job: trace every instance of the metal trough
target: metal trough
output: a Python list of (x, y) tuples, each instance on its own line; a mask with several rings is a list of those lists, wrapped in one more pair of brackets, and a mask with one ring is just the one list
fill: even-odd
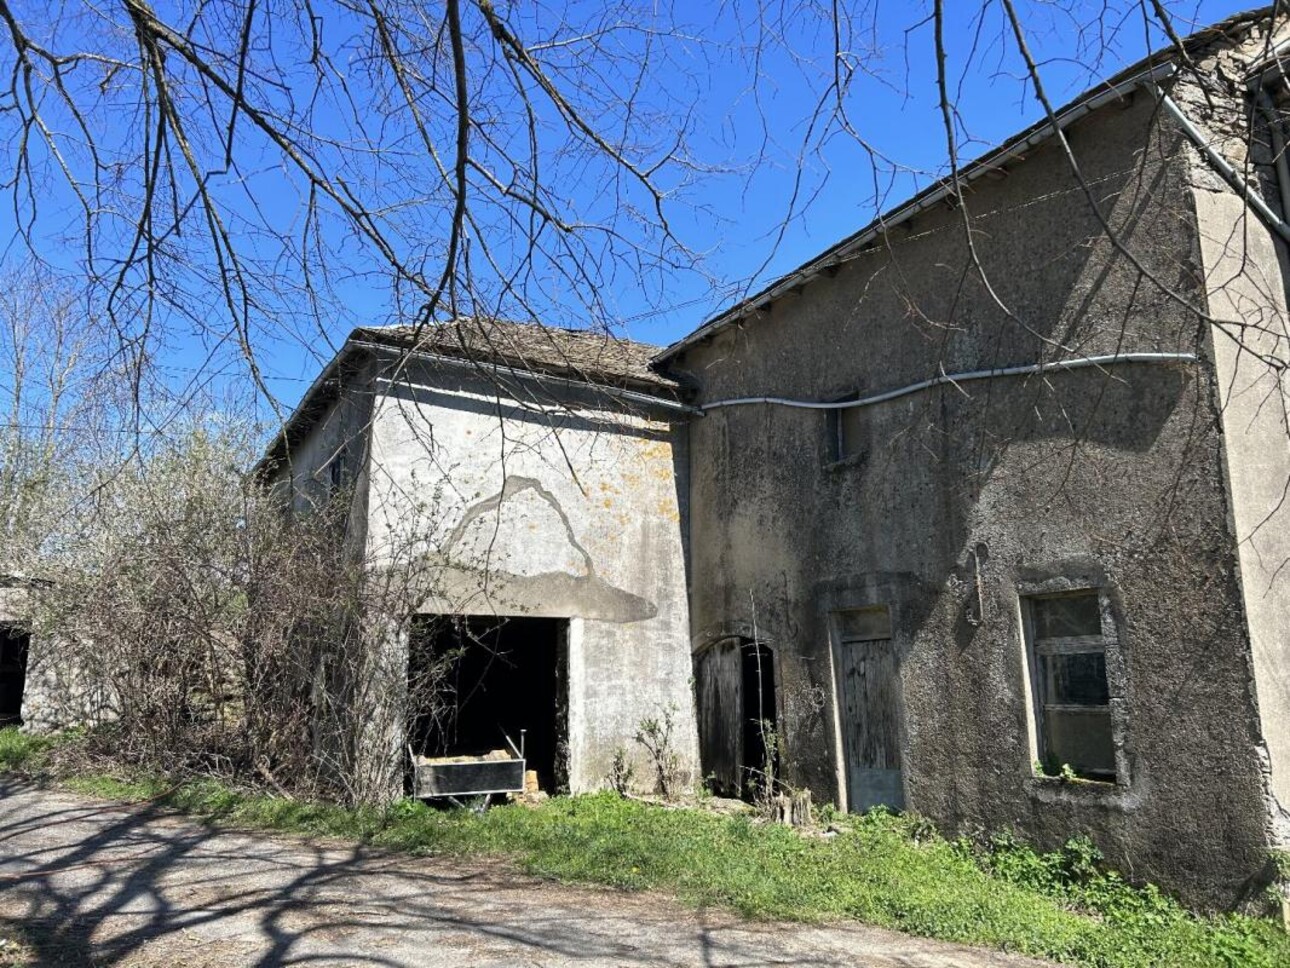
[(459, 760), (441, 760), (433, 762), (418, 762), (415, 766), (415, 789), (417, 798), (475, 796), (523, 792), (526, 762), (523, 758), (484, 760), (477, 757), (463, 758)]

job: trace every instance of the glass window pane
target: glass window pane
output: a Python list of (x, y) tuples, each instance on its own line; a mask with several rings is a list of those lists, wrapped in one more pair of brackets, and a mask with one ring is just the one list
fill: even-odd
[(1045, 748), (1047, 765), (1055, 772), (1067, 764), (1079, 776), (1096, 779), (1114, 779), (1116, 770), (1110, 713), (1108, 709), (1089, 709), (1085, 710), (1047, 710), (1045, 716)]
[(1099, 597), (1095, 591), (1084, 594), (1047, 598), (1035, 598), (1031, 600), (1031, 609), (1034, 626), (1034, 634), (1037, 639), (1101, 635), (1101, 623)]
[(1109, 694), (1104, 653), (1079, 653), (1073, 654), (1040, 656), (1044, 678), (1047, 685), (1046, 702), (1063, 705), (1106, 706), (1109, 702)]

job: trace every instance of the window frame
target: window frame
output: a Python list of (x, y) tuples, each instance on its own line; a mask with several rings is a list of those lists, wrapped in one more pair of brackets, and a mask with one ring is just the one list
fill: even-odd
[(839, 406), (860, 400), (860, 392), (853, 391), (833, 398), (828, 403), (840, 405), (830, 407), (825, 412), (826, 420), (827, 460), (828, 464), (842, 464), (857, 458), (861, 451), (857, 450), (847, 454), (844, 445), (844, 411), (851, 408)]
[[(1022, 628), (1024, 669), (1027, 687), (1031, 774), (1042, 779), (1053, 778), (1041, 767), (1048, 754), (1047, 727), (1051, 713), (1104, 711), (1109, 725), (1113, 774), (1090, 770), (1076, 772), (1076, 778), (1086, 783), (1107, 788), (1129, 785), (1130, 779), (1126, 749), (1127, 726), (1123, 700), (1124, 677), (1118, 623), (1109, 589), (1102, 585), (1060, 580), (1023, 586), (1018, 589)], [(1105, 705), (1047, 702), (1048, 687), (1043, 656), (1102, 654), (1108, 699)], [(1100, 635), (1090, 635), (1037, 637), (1034, 603), (1038, 601), (1097, 595)]]

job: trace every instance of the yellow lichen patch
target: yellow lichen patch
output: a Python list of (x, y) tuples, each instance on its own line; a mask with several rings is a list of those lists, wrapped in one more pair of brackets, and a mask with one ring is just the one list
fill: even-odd
[(639, 450), (639, 455), (647, 459), (671, 460), (671, 444), (664, 441), (653, 441), (645, 440), (640, 443)]

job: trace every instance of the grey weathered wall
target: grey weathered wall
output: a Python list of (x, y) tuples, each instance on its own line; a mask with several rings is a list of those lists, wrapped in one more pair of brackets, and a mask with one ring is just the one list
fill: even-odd
[[(1159, 881), (1202, 903), (1230, 904), (1264, 865), (1266, 838), (1259, 721), (1251, 700), (1251, 672), (1209, 366), (1126, 366), (936, 389), (862, 410), (863, 454), (831, 464), (823, 413), (763, 405), (715, 411), (690, 426), (694, 644), (749, 623), (750, 595), (762, 633), (778, 653), (787, 770), (827, 800), (840, 797), (828, 616), (836, 608), (887, 603), (892, 609), (905, 706), (905, 802), (950, 830), (1015, 827), (1047, 847), (1086, 832), (1132, 877)], [(1204, 352), (1199, 319), (1111, 248), (1055, 144), (1050, 141), (1001, 177), (978, 180), (967, 198), (984, 269), (1014, 319), (1002, 312), (968, 263), (960, 213), (943, 206), (893, 230), (885, 240), (753, 318), (700, 344), (674, 363), (707, 400), (765, 394), (812, 400), (878, 392), (946, 373), (1121, 351)], [(1118, 784), (1066, 784), (1034, 774), (1018, 589), (1047, 579), (1106, 587), (1113, 598), (1123, 660), (1112, 664), (1112, 689), (1126, 725)], [(1154, 105), (1141, 97), (1097, 112), (1067, 131), (1093, 193), (1120, 235), (1158, 280), (1198, 306), (1205, 301), (1188, 170), (1177, 136), (1150, 128)], [(970, 623), (979, 562), (984, 606), (979, 626)]]
[(11, 623), (28, 623), (31, 619), (30, 590), (26, 587), (0, 584), (0, 622)]
[[(341, 489), (353, 489), (361, 503), (363, 476), (366, 469), (368, 439), (367, 432), (373, 405), (368, 372), (360, 362), (351, 360), (342, 368), (344, 386), (322, 406), (309, 424), (309, 429), (282, 451), (266, 476), (266, 485), (276, 491), (298, 514), (326, 504), (338, 490), (333, 484), (331, 469), (338, 460), (342, 464)], [(365, 519), (358, 504), (350, 521), (357, 526)], [(361, 545), (364, 535), (359, 531), (354, 539)]]
[(85, 726), (109, 720), (116, 716), (115, 698), (104, 684), (87, 675), (58, 640), (41, 632), (38, 619), (40, 588), (23, 585), (0, 586), (0, 621), (25, 625), (31, 632), (21, 714), (25, 731), (48, 732), (76, 726)]
[[(1237, 539), (1238, 575), (1249, 628), (1260, 727), (1266, 751), (1268, 809), (1277, 843), (1290, 845), (1290, 425), (1284, 376), (1279, 367), (1290, 361), (1286, 292), (1287, 244), (1248, 209), (1197, 150), (1189, 153), (1208, 308), (1213, 318), (1209, 338), (1216, 369), (1232, 529)], [(1290, 35), (1283, 25), (1270, 38), (1263, 28), (1255, 28), (1238, 43), (1216, 47), (1198, 61), (1206, 77), (1213, 79), (1205, 91), (1186, 77), (1174, 92), (1184, 111), (1239, 171), (1252, 170), (1269, 205), (1280, 212), (1271, 140), (1264, 118), (1250, 112), (1254, 103), (1243, 81), (1251, 66)]]
[(575, 792), (604, 786), (615, 749), (622, 746), (637, 760), (637, 781), (653, 782), (632, 738), (641, 720), (675, 706), (677, 723), (676, 745), (685, 774), (693, 774), (697, 756), (690, 681), (689, 634), (683, 531), (685, 480), (684, 434), (659, 415), (633, 411), (594, 393), (529, 396), (522, 388), (449, 369), (412, 368), (382, 392), (373, 422), (370, 468), (369, 552), (375, 565), (397, 566), (418, 555), (435, 565), (426, 574), (421, 612), (543, 616), (569, 618), (569, 778)]

